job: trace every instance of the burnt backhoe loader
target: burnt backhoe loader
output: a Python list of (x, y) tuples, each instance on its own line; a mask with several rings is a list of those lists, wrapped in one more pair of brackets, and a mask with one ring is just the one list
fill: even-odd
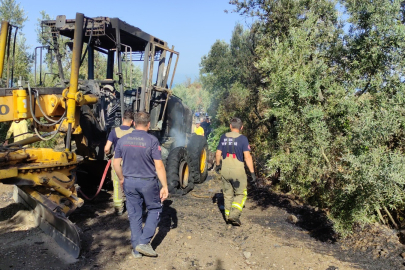
[[(109, 131), (120, 124), (122, 112), (126, 110), (149, 112), (151, 116), (151, 124), (150, 133), (158, 138), (162, 146), (162, 156), (166, 165), (170, 194), (184, 195), (193, 188), (195, 183), (202, 183), (207, 178), (207, 143), (204, 137), (191, 134), (192, 117), (191, 110), (177, 97), (171, 91), (179, 53), (168, 47), (167, 43), (117, 18), (100, 17), (89, 18), (78, 12), (75, 19), (68, 19), (64, 16), (57, 16), (56, 20), (46, 20), (41, 23), (44, 34), (52, 38), (48, 48), (55, 55), (58, 66), (58, 83), (52, 87), (43, 87), (41, 74), (40, 85), (25, 83), (21, 78), (15, 88), (12, 62), (9, 56), (11, 47), (10, 38), (13, 27), (6, 22), (2, 22), (0, 38), (0, 78), (2, 78), (6, 58), (9, 71), (0, 91), (0, 122), (17, 121), (30, 118), (34, 124), (34, 136), (8, 145), (0, 145), (0, 183), (15, 185), (14, 198), (34, 210), (41, 228), (53, 237), (57, 243), (76, 259), (80, 253), (80, 230), (68, 219), (69, 215), (85, 202), (79, 197), (78, 191), (86, 179), (77, 177), (77, 170), (83, 160), (91, 161), (105, 159), (103, 150)], [(143, 74), (141, 86), (133, 89), (131, 83), (124, 80), (123, 65), (134, 61), (143, 61)], [(62, 65), (59, 42), (61, 37), (73, 39), (71, 57), (70, 78), (66, 81)], [(64, 151), (58, 151), (48, 148), (29, 148), (30, 144), (37, 141), (51, 139), (58, 134), (65, 134)], [(102, 80), (95, 80), (94, 75), (95, 66), (94, 51), (102, 53), (107, 59), (106, 78)], [(87, 74), (80, 74), (80, 67), (87, 56)], [(76, 149), (71, 149), (74, 140)]]

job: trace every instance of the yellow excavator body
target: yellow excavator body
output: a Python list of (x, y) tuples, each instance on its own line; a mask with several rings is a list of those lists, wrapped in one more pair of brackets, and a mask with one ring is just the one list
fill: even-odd
[[(157, 137), (168, 154), (173, 145), (184, 148), (191, 133), (192, 114), (190, 109), (172, 94), (171, 89), (179, 57), (173, 46), (169, 48), (166, 42), (141, 30), (117, 18), (103, 17), (89, 18), (78, 12), (75, 19), (68, 19), (63, 15), (57, 16), (55, 20), (45, 20), (41, 22), (42, 30), (47, 29), (45, 37), (49, 38), (47, 46), (40, 46), (36, 48), (48, 50), (50, 63), (57, 62), (58, 74), (51, 66), (45, 74), (41, 74), (42, 56), (38, 62), (36, 57), (33, 88), (20, 79), (17, 87), (13, 86), (13, 61), (9, 54), (13, 47), (9, 35), (15, 26), (2, 21), (0, 37), (0, 123), (30, 119), (33, 124), (34, 135), (7, 145), (0, 145), (0, 183), (15, 185), (14, 199), (31, 208), (36, 214), (40, 227), (54, 238), (59, 245), (76, 258), (80, 255), (80, 242), (79, 231), (68, 218), (71, 213), (83, 205), (83, 201), (78, 195), (80, 181), (76, 174), (79, 165), (84, 159), (104, 162), (104, 148), (109, 130), (120, 125), (125, 110), (148, 112), (151, 116), (151, 124), (150, 133)], [(205, 151), (196, 168), (191, 169), (189, 178), (189, 166), (184, 167), (187, 181), (172, 178), (173, 188), (182, 193), (191, 190), (194, 185), (194, 178), (200, 180), (200, 174), (206, 172), (200, 163), (206, 164)], [(31, 143), (52, 138), (57, 134), (64, 134), (64, 149), (60, 151), (48, 148), (29, 148)], [(95, 80), (95, 52), (105, 55), (105, 76)], [(62, 47), (71, 49), (70, 62), (70, 79), (65, 81), (62, 54), (58, 48)], [(142, 81), (136, 87), (132, 75), (132, 61), (143, 61)], [(45, 75), (52, 75), (60, 80), (52, 86), (44, 87)], [(80, 66), (87, 57), (87, 74), (79, 74)], [(39, 84), (35, 83), (37, 79), (36, 65), (40, 61)], [(7, 64), (7, 77), (4, 81), (3, 70)], [(76, 149), (72, 151), (71, 140), (76, 142)], [(52, 61), (52, 55), (56, 57), (56, 61)], [(181, 180), (182, 186), (176, 185)]]
[[(78, 258), (80, 251), (80, 240), (77, 228), (67, 218), (76, 208), (83, 205), (83, 199), (78, 197), (75, 184), (76, 180), (75, 170), (83, 158), (70, 151), (70, 147), (66, 147), (65, 151), (58, 151), (48, 148), (23, 148), (29, 144), (41, 140), (42, 135), (38, 133), (34, 136), (0, 148), (0, 183), (16, 185), (14, 198), (36, 211), (41, 228), (53, 236), (55, 240), (73, 256)], [(90, 105), (98, 102), (98, 97), (91, 94), (83, 95), (78, 89), (79, 72), (81, 53), (83, 45), (80, 37), (84, 32), (79, 31), (75, 34), (71, 68), (70, 85), (59, 94), (42, 94), (33, 99), (30, 87), (6, 88), (0, 98), (0, 122), (17, 121), (25, 119), (37, 119), (45, 116), (58, 122), (53, 125), (42, 125), (38, 120), (35, 124), (39, 131), (46, 131), (53, 135), (57, 132), (69, 133), (69, 136), (81, 133), (79, 112), (76, 108), (85, 105)], [(6, 22), (2, 22), (0, 37), (0, 79), (3, 70), (9, 27), (12, 27)], [(83, 20), (83, 14), (79, 14), (79, 20)]]

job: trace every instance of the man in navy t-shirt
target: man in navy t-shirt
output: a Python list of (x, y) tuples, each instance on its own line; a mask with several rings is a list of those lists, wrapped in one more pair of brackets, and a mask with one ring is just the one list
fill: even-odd
[[(247, 196), (247, 177), (245, 172), (244, 161), (251, 173), (253, 180), (255, 180), (253, 161), (250, 152), (250, 147), (247, 138), (243, 135), (239, 134), (243, 127), (242, 122), (239, 118), (234, 118), (231, 120), (230, 127), (231, 131), (221, 136), (216, 153), (216, 170), (217, 172), (221, 171), (224, 198), (225, 214), (226, 221), (236, 226), (241, 226), (240, 218)], [(222, 166), (221, 163), (221, 157), (222, 159)]]
[[(125, 111), (123, 116), (123, 120), (122, 125), (113, 129), (110, 133), (106, 144), (104, 150), (104, 151), (107, 156), (110, 152), (112, 144), (115, 150), (117, 143), (119, 139), (127, 134), (132, 132), (135, 129), (131, 128), (134, 118), (132, 111)], [(112, 165), (111, 164), (112, 169), (111, 170), (111, 177), (113, 184), (113, 201), (116, 214), (119, 216), (123, 214), (124, 206), (124, 201), (122, 189), (117, 175)]]
[[(162, 210), (162, 202), (168, 197), (168, 191), (165, 168), (161, 159), (161, 148), (158, 139), (152, 135), (147, 133), (150, 126), (150, 117), (148, 113), (142, 112), (137, 112), (134, 117), (135, 125), (135, 130), (129, 134), (125, 135), (118, 141), (115, 152), (114, 163), (114, 167), (122, 185), (127, 199), (127, 207), (130, 224), (131, 234), (131, 241), (133, 248), (132, 254), (136, 258), (142, 257), (141, 254), (149, 256), (157, 256), (150, 243), (160, 219), (160, 214)], [(142, 203), (145, 202), (148, 214), (144, 227), (142, 229)], [(162, 187), (159, 191), (157, 178), (161, 181)], [(122, 168), (120, 165), (122, 160)]]

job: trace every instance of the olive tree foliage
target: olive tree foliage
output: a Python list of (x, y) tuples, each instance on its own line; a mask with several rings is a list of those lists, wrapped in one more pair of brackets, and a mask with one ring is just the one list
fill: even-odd
[(14, 0), (0, 0), (0, 16), (2, 21), (7, 21), (11, 24), (20, 28), (23, 28), (24, 24), (28, 18), (22, 6)]
[(342, 151), (342, 191), (336, 193), (336, 207), (331, 214), (345, 221), (371, 220), (381, 208), (386, 212), (404, 208), (404, 161), (405, 140), (404, 131), (405, 124), (404, 95), (405, 88), (403, 83), (405, 63), (403, 56), (405, 47), (405, 27), (403, 23), (404, 8), (399, 1), (386, 1), (380, 0), (371, 2), (365, 1), (346, 1), (342, 2), (350, 16), (349, 21), (352, 25), (348, 34), (345, 38), (347, 45), (344, 52), (346, 57), (342, 58), (341, 69), (346, 72), (342, 82), (348, 92), (352, 94), (355, 105), (353, 112), (347, 115), (348, 128), (346, 138), (348, 147)]
[[(17, 34), (15, 46), (14, 65), (14, 78), (18, 78), (21, 76), (25, 80), (27, 80), (29, 76), (31, 65), (32, 67), (32, 55), (28, 52), (30, 48), (26, 43), (26, 39), (23, 34), (21, 30), (22, 30), (27, 19), (26, 13), (23, 8), (19, 3), (14, 0), (0, 0), (0, 21), (8, 21), (10, 24), (19, 28)], [(7, 58), (7, 54), (3, 68), (3, 72), (2, 81), (7, 83), (7, 73), (11, 78), (12, 64), (12, 50), (14, 42), (14, 30), (10, 41), (10, 55), (8, 60)], [(0, 123), (0, 144), (4, 141), (7, 131), (10, 125), (9, 123)]]
[(211, 98), (211, 102), (208, 110), (208, 114), (215, 117), (212, 122), (214, 129), (209, 140), (210, 149), (216, 149), (217, 144), (221, 134), (228, 129), (230, 119), (235, 116), (243, 119), (244, 125), (243, 133), (253, 140), (252, 148), (257, 150), (256, 155), (258, 159), (265, 159), (269, 154), (266, 148), (262, 147), (269, 138), (269, 124), (264, 121), (264, 116), (259, 96), (259, 89), (264, 86), (260, 79), (260, 75), (255, 66), (255, 61), (257, 61), (256, 46), (261, 34), (258, 30), (258, 25), (253, 25), (251, 30), (244, 29), (243, 25), (237, 24), (234, 29), (229, 43), (219, 40), (214, 43), (207, 55), (203, 56), (200, 65), (200, 79), (204, 87), (209, 93)]
[[(345, 8), (351, 28), (346, 34), (343, 30), (344, 23), (340, 19), (335, 0), (249, 0), (245, 1), (232, 1), (236, 11), (245, 16), (255, 16), (257, 23), (249, 30), (257, 35), (253, 55), (253, 73), (259, 76), (257, 84), (248, 85), (240, 78), (234, 75), (237, 68), (230, 59), (222, 58), (225, 62), (215, 61), (216, 65), (223, 70), (220, 75), (213, 76), (216, 72), (203, 57), (202, 64), (203, 84), (217, 94), (217, 110), (220, 118), (232, 86), (239, 84), (248, 89), (249, 97), (258, 92), (254, 103), (245, 103), (251, 107), (246, 111), (253, 112), (259, 108), (258, 120), (267, 127), (257, 136), (249, 136), (250, 140), (269, 150), (265, 158), (268, 172), (281, 171), (280, 181), (283, 187), (292, 193), (298, 194), (312, 204), (325, 208), (335, 222), (335, 228), (342, 233), (348, 232), (353, 224), (374, 221), (380, 215), (404, 207), (404, 141), (405, 112), (404, 107), (404, 50), (405, 46), (404, 9), (400, 1), (382, 0), (374, 1), (358, 0), (338, 2)], [(229, 54), (230, 48), (221, 42), (216, 42), (212, 47), (208, 57), (215, 51), (223, 55)], [(253, 114), (242, 114), (235, 105), (226, 112), (242, 115), (243, 120), (249, 123)]]
[(180, 84), (176, 84), (172, 89), (174, 94), (175, 95), (182, 99), (183, 102), (193, 111), (206, 111), (210, 104), (210, 99), (209, 94), (206, 90), (202, 88), (202, 84), (197, 80), (192, 83), (191, 78), (187, 78), (186, 81)]
[[(18, 78), (20, 75), (23, 79), (27, 80), (29, 76), (31, 65), (32, 67), (32, 55), (28, 52), (30, 48), (26, 43), (26, 39), (22, 31), (24, 24), (28, 18), (23, 8), (19, 3), (14, 0), (0, 0), (0, 21), (8, 21), (12, 25), (18, 27), (15, 46), (14, 65), (14, 78)], [(11, 77), (12, 61), (12, 56), (15, 33), (13, 28), (12, 36), (8, 38), (10, 38), (10, 46), (9, 50), (10, 54), (7, 60), (7, 52), (6, 54), (5, 65), (4, 63), (3, 79), (6, 79), (8, 73)]]

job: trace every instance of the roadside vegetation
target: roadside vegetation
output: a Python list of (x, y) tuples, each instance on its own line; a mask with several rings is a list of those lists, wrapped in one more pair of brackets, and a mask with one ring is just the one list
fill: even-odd
[[(383, 0), (375, 1), (283, 0), (261, 1), (257, 0), (241, 1), (232, 1), (236, 11), (243, 16), (254, 17), (254, 23), (247, 28), (236, 25), (230, 42), (216, 41), (201, 62), (201, 82), (211, 97), (209, 113), (215, 116), (214, 127), (228, 126), (228, 120), (233, 116), (240, 116), (245, 124), (244, 133), (249, 137), (261, 177), (270, 177), (279, 171), (279, 187), (285, 191), (299, 196), (311, 204), (326, 210), (335, 225), (335, 229), (343, 235), (350, 232), (354, 224), (363, 224), (378, 221), (399, 227), (403, 221), (405, 169), (404, 53), (405, 45), (404, 6), (402, 2)], [(210, 141), (213, 148), (222, 129), (216, 129)]]
[[(173, 92), (194, 110), (205, 110), (211, 116), (214, 130), (209, 139), (210, 149), (214, 150), (221, 134), (225, 131), (231, 117), (238, 116), (244, 120), (244, 134), (249, 137), (259, 178), (277, 178), (278, 188), (300, 197), (309, 203), (325, 210), (334, 222), (335, 229), (343, 235), (351, 232), (353, 224), (365, 224), (377, 221), (399, 228), (404, 224), (405, 195), (404, 191), (405, 179), (405, 91), (404, 80), (405, 57), (405, 6), (402, 1), (388, 0), (367, 1), (363, 0), (268, 0), (232, 0), (234, 11), (245, 17), (253, 18), (251, 26), (235, 25), (230, 42), (217, 40), (201, 61), (199, 79), (174, 86)], [(14, 75), (18, 74), (33, 84), (34, 48), (29, 48), (21, 31), (27, 18), (24, 8), (14, 0), (0, 0), (0, 18), (20, 27), (17, 37)], [(94, 77), (102, 79), (105, 73), (106, 58), (96, 52), (95, 57), (99, 64)], [(57, 66), (48, 54), (44, 59), (44, 72), (57, 73)], [(52, 87), (59, 84), (57, 76), (47, 76), (43, 81), (43, 85)], [(133, 65), (136, 75), (132, 79), (133, 86), (140, 86), (141, 75), (137, 67)], [(0, 141), (4, 141), (8, 125), (0, 122)], [(69, 55), (69, 45), (60, 43), (62, 54)], [(68, 61), (63, 63), (65, 74), (69, 77)], [(43, 11), (38, 17), (45, 19), (51, 18)], [(85, 59), (81, 71), (84, 75), (87, 69)], [(44, 45), (48, 45), (49, 40), (37, 38)], [(6, 71), (2, 79), (6, 79)]]

